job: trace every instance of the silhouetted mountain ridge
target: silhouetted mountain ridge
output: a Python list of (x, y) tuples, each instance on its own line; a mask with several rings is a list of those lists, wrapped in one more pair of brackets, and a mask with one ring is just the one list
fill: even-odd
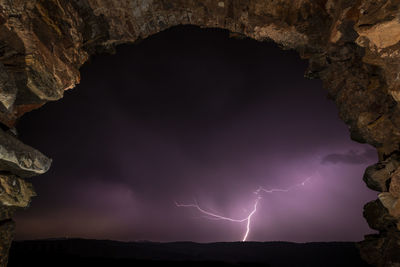
[(166, 243), (146, 241), (136, 242), (123, 242), (106, 240), (73, 239), (61, 238), (55, 239), (20, 241), (15, 241), (11, 247), (9, 267), (36, 266), (127, 266), (138, 265), (142, 266), (172, 264), (174, 266), (203, 266), (207, 265), (230, 266), (322, 266), (368, 266), (360, 258), (354, 242), (315, 242), (309, 243), (273, 242), (225, 242), (211, 243), (177, 242)]

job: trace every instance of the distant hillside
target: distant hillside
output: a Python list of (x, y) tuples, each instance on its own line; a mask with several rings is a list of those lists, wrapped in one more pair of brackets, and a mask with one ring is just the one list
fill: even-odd
[(266, 242), (205, 243), (180, 242), (166, 243), (144, 242), (123, 242), (100, 240), (69, 239), (18, 241), (13, 243), (10, 253), (9, 267), (46, 266), (58, 267), (65, 266), (94, 266), (98, 267), (105, 266), (115, 267), (124, 266), (166, 266), (167, 262), (173, 266), (264, 266), (291, 266), (296, 267), (305, 266), (309, 267), (350, 266), (369, 266), (360, 259), (354, 243), (346, 242), (312, 243)]

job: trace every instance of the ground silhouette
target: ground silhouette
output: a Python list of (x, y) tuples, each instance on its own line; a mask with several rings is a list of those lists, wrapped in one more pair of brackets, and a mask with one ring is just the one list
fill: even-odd
[(276, 242), (236, 242), (204, 243), (182, 242), (165, 243), (147, 242), (122, 242), (102, 240), (70, 239), (53, 239), (47, 240), (17, 241), (13, 243), (10, 253), (9, 267), (36, 266), (44, 267), (49, 266), (94, 266), (98, 267), (105, 266), (119, 267), (124, 266), (164, 266), (168, 264), (175, 266), (296, 266), (318, 267), (341, 266), (369, 266), (360, 259), (355, 243), (348, 242), (304, 243)]

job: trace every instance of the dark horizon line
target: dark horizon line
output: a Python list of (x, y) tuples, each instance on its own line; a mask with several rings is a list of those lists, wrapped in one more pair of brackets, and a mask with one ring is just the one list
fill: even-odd
[(276, 240), (272, 241), (228, 241), (206, 242), (184, 241), (186, 240), (176, 241), (162, 241), (140, 240), (136, 240), (128, 241), (108, 239), (82, 238), (84, 237), (57, 237), (53, 238), (30, 239), (16, 240), (12, 241), (16, 243), (23, 242), (48, 241), (95, 241), (106, 242), (127, 243), (125, 244), (134, 243), (142, 243), (165, 244), (183, 243), (202, 244), (213, 244), (236, 243), (277, 243), (300, 244), (314, 244), (319, 243), (317, 244), (328, 243), (354, 243), (361, 242), (361, 240), (357, 241), (341, 241), (337, 240), (327, 241), (317, 241), (305, 242), (283, 241)]

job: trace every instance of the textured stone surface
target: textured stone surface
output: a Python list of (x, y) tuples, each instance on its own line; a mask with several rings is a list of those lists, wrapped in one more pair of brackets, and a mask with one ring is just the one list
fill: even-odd
[(389, 214), (388, 209), (384, 206), (380, 200), (376, 200), (368, 203), (364, 206), (364, 210), (363, 214), (366, 219), (367, 219), (369, 226), (373, 229), (380, 231), (396, 230), (397, 224), (397, 219), (391, 215)]
[(7, 206), (0, 204), (0, 266), (5, 266), (7, 265), (9, 249), (14, 236), (15, 228), (15, 224), (12, 220), (17, 208), (14, 206)]
[[(390, 215), (397, 219), (399, 222), (400, 218), (400, 167), (398, 167), (398, 168), (392, 171), (388, 180), (387, 181), (388, 189), (387, 189), (383, 192), (379, 194), (379, 199), (383, 205), (388, 211)], [(400, 223), (398, 223), (398, 229), (400, 232)]]
[(400, 165), (400, 161), (398, 155), (393, 155), (393, 156), (383, 161), (381, 161), (373, 165), (369, 166), (366, 170), (364, 174), (363, 179), (369, 188), (373, 190), (382, 192), (383, 191), (388, 191), (389, 187), (390, 180), (392, 175)]
[(28, 177), (37, 175), (45, 173), (49, 169), (51, 164), (51, 160), (38, 151), (24, 144), (15, 137), (7, 133), (0, 129), (0, 170), (5, 171), (11, 172), (22, 177)]
[(4, 221), (10, 219), (14, 216), (15, 213), (17, 208), (16, 207), (12, 207), (8, 206), (0, 205), (0, 221)]
[(390, 215), (396, 218), (400, 218), (400, 199), (393, 196), (391, 193), (387, 192), (384, 192), (379, 194), (379, 199), (382, 203), (384, 207), (388, 209)]
[(0, 221), (0, 266), (7, 266), (8, 258), (8, 254), (11, 244), (12, 241), (14, 237), (15, 228), (15, 224), (14, 221), (10, 220)]
[[(337, 105), (340, 116), (348, 126), (353, 140), (369, 143), (377, 149), (381, 161), (366, 170), (364, 179), (369, 187), (380, 192), (380, 201), (368, 204), (364, 213), (370, 225), (380, 231), (379, 235), (370, 236), (360, 245), (366, 248), (361, 250), (363, 257), (372, 263), (382, 266), (399, 266), (400, 260), (393, 251), (398, 251), (398, 233), (394, 230), (387, 231), (389, 225), (399, 224), (399, 180), (398, 176), (400, 139), (400, 1), (394, 0), (276, 0), (272, 1), (258, 0), (223, 0), (219, 1), (205, 0), (47, 0), (17, 1), (0, 0), (0, 121), (10, 127), (14, 126), (17, 119), (25, 113), (44, 104), (61, 98), (65, 90), (73, 88), (80, 80), (79, 68), (92, 54), (112, 50), (117, 44), (134, 42), (175, 25), (187, 24), (228, 29), (236, 36), (246, 36), (259, 40), (272, 40), (286, 49), (296, 49), (302, 58), (310, 60), (306, 77), (321, 79), (330, 97)], [(50, 161), (38, 152), (20, 143), (14, 138), (0, 130), (0, 166), (2, 170), (25, 176), (43, 173), (49, 168)]]
[(31, 197), (36, 196), (36, 194), (31, 183), (24, 180), (13, 175), (4, 175), (0, 174), (0, 203), (5, 206), (16, 207), (26, 207), (30, 204)]
[(389, 191), (395, 198), (400, 198), (400, 169), (399, 167), (396, 171), (395, 170), (391, 176), (390, 186)]
[(400, 260), (400, 232), (386, 232), (379, 235), (367, 235), (364, 241), (360, 242), (359, 246), (361, 253), (366, 261), (375, 266), (394, 267), (398, 267)]
[(13, 105), (15, 101), (17, 92), (17, 89), (13, 79), (10, 78), (3, 63), (0, 63), (0, 102), (2, 105), (1, 109), (9, 110)]

